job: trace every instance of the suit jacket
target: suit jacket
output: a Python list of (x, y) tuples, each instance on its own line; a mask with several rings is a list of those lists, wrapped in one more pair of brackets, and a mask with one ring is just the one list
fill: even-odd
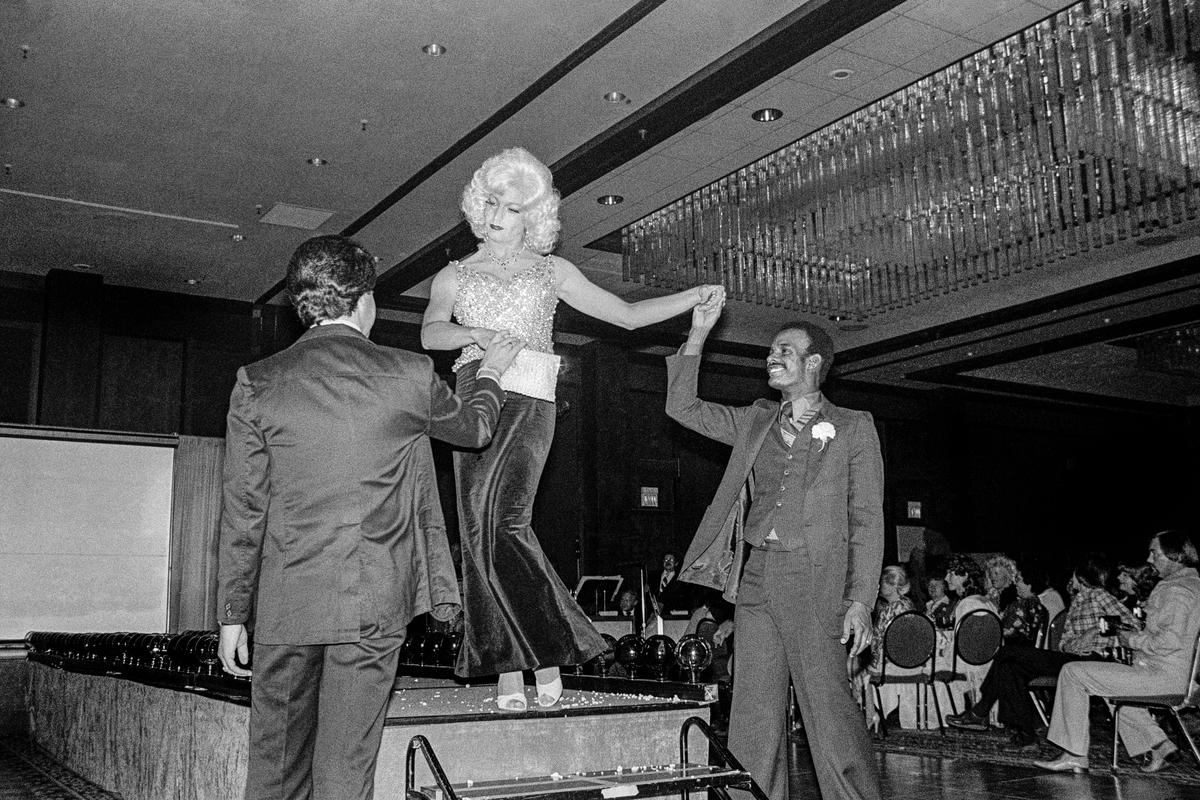
[[(883, 468), (878, 437), (870, 413), (837, 407), (826, 398), (821, 411), (810, 422), (806, 432), (822, 420), (832, 424), (837, 434), (823, 447), (808, 447), (802, 518), (795, 521), (805, 537), (814, 566), (815, 595), (828, 612), (820, 615), (828, 633), (839, 634), (845, 610), (853, 600), (872, 608), (877, 595), (883, 548)], [(743, 517), (752, 467), (764, 440), (779, 416), (780, 402), (760, 399), (750, 406), (734, 407), (700, 400), (696, 396), (700, 355), (675, 355), (667, 358), (668, 375), (667, 414), (682, 425), (734, 448), (715, 495), (684, 558), (680, 579), (722, 590), (732, 601), (741, 564), (740, 523)], [(731, 573), (726, 578), (713, 568), (713, 560), (726, 558), (731, 541), (736, 541)]]
[(481, 379), (473, 395), (460, 399), (438, 378), (428, 357), (375, 344), (346, 324), (313, 327), (288, 349), (239, 370), (228, 413), (218, 577), (218, 621), (245, 624), (255, 604), (255, 640), (267, 644), (322, 644), (358, 641), (362, 627), (375, 624), (379, 636), (400, 635), (413, 617), (440, 605), (460, 602), (439, 499), (429, 436), (467, 447), (481, 447), (489, 441), (505, 395), (495, 380)]

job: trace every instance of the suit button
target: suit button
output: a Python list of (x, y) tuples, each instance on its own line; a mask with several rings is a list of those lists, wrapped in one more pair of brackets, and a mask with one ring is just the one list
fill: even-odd
[(789, 469), (785, 469), (782, 474), (786, 476), (790, 474), (790, 470)]

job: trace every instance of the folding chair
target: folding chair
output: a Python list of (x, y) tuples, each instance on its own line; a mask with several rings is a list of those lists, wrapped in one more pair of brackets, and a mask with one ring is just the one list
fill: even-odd
[[(1049, 726), (1049, 717), (1046, 704), (1046, 696), (1057, 687), (1057, 676), (1040, 676), (1030, 680), (1027, 685), (1028, 692), (1035, 709), (1044, 724)], [(1046, 634), (1039, 643), (1040, 647), (1049, 650), (1057, 650), (1065, 625), (1067, 614), (1065, 610), (1055, 616), (1046, 629)]]
[(995, 613), (988, 609), (981, 608), (967, 614), (959, 623), (954, 632), (953, 653), (950, 670), (939, 670), (934, 673), (933, 680), (945, 684), (953, 713), (959, 713), (949, 684), (955, 681), (966, 681), (968, 676), (959, 672), (958, 665), (959, 661), (971, 666), (980, 666), (989, 662), (994, 658), (1003, 642), (1001, 621)]
[(1137, 696), (1119, 696), (1104, 698), (1111, 704), (1114, 724), (1114, 730), (1112, 752), (1112, 768), (1117, 769), (1119, 718), (1120, 711), (1127, 706), (1134, 706), (1165, 711), (1170, 715), (1177, 727), (1183, 734), (1197, 763), (1200, 764), (1200, 752), (1195, 741), (1180, 717), (1180, 712), (1200, 708), (1200, 636), (1198, 636), (1194, 649), (1189, 679), (1182, 692), (1177, 694)]
[[(906, 611), (895, 617), (884, 631), (883, 642), (884, 656), (880, 674), (871, 676), (869, 681), (874, 690), (876, 704), (880, 717), (880, 734), (886, 737), (886, 724), (880, 687), (887, 684), (905, 684), (916, 685), (920, 697), (921, 687), (925, 687), (925, 700), (918, 707), (918, 720), (922, 711), (927, 715), (929, 690), (934, 670), (934, 661), (936, 646), (936, 633), (932, 621), (917, 611)], [(912, 669), (923, 667), (928, 662), (930, 666), (929, 674), (887, 674), (889, 663), (897, 668)], [(933, 691), (935, 709), (943, 737), (945, 734), (938, 698)]]

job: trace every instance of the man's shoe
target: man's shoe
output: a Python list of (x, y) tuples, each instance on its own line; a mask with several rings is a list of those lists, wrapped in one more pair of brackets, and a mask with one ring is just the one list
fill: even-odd
[(960, 714), (953, 714), (945, 716), (945, 720), (950, 726), (961, 729), (976, 731), (987, 731), (989, 727), (986, 719), (977, 716), (970, 710)]
[(1174, 761), (1178, 754), (1178, 748), (1170, 742), (1163, 742), (1149, 751), (1144, 756), (1144, 762), (1140, 768), (1143, 773), (1156, 773), (1162, 770), (1169, 762)]
[(1065, 772), (1070, 771), (1076, 773), (1088, 772), (1089, 766), (1087, 757), (1076, 756), (1067, 752), (1063, 752), (1058, 758), (1051, 761), (1044, 761), (1036, 760), (1032, 763), (1042, 769), (1054, 772)]

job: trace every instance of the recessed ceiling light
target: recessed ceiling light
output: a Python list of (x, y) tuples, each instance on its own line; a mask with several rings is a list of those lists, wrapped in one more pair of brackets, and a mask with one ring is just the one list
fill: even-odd
[(604, 100), (611, 103), (622, 103), (627, 101), (627, 96), (619, 91), (609, 91), (602, 96)]
[(847, 68), (835, 68), (828, 73), (829, 77), (836, 80), (846, 80), (854, 74), (854, 70)]
[(434, 57), (438, 57), (443, 55), (447, 52), (447, 48), (439, 44), (431, 43), (422, 47), (422, 51), (426, 54)]
[(6, 108), (15, 109), (20, 108), (25, 106), (25, 102), (15, 97), (5, 97), (2, 102)]
[(319, 167), (326, 166), (329, 164), (328, 160), (318, 157), (308, 158), (306, 162), (313, 166)]
[(782, 110), (777, 108), (763, 108), (755, 111), (751, 114), (752, 119), (758, 122), (772, 122), (780, 119), (783, 115)]
[(87, 263), (79, 262), (71, 265), (72, 268), (75, 269), (88, 270), (93, 269), (93, 265)]
[(188, 285), (193, 286), (197, 285), (201, 282), (195, 278), (188, 278), (183, 282)]
[(244, 234), (240, 233), (235, 233), (230, 236), (232, 241), (237, 242), (244, 242), (246, 238)]
[(847, 314), (832, 314), (827, 319), (837, 323), (839, 330), (846, 332), (856, 332), (866, 330), (868, 325), (856, 316)]
[(602, 205), (615, 205), (623, 202), (623, 196), (614, 194), (606, 194), (608, 195), (603, 195), (597, 198), (597, 202)]

